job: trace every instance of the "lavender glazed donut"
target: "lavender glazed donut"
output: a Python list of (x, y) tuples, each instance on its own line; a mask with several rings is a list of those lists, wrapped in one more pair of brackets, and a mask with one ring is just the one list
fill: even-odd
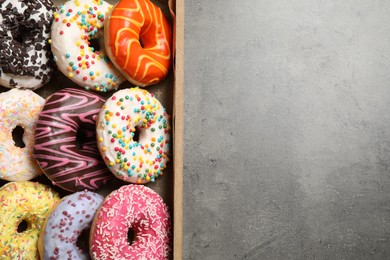
[(49, 214), (42, 229), (39, 237), (38, 248), (41, 259), (46, 259), (50, 260), (59, 259), (76, 259), (80, 260), (85, 259), (90, 259), (88, 250), (84, 250), (78, 247), (77, 242), (78, 239), (84, 230), (88, 230), (92, 223), (95, 212), (103, 201), (103, 197), (96, 193), (89, 191), (82, 191), (64, 197), (61, 201)]
[(50, 0), (0, 0), (0, 85), (10, 88), (36, 89), (44, 85), (49, 81), (54, 70), (54, 64), (51, 58), (50, 44), (49, 43), (50, 29), (53, 18), (53, 13), (55, 8)]
[[(49, 179), (56, 185), (63, 189), (74, 192), (86, 189), (93, 190), (102, 187), (112, 176), (100, 156), (96, 144), (96, 124), (95, 122), (97, 115), (104, 103), (104, 99), (93, 93), (78, 89), (67, 88), (59, 91), (48, 97), (36, 125), (35, 140), (33, 155), (38, 162), (42, 170)], [(77, 136), (82, 136), (79, 141), (82, 141), (81, 145), (77, 143)]]

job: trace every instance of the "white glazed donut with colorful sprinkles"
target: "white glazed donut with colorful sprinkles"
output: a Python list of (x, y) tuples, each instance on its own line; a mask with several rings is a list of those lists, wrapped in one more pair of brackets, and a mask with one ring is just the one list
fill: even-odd
[[(23, 181), (30, 180), (42, 173), (36, 161), (32, 156), (34, 141), (35, 126), (38, 119), (38, 116), (42, 109), (45, 101), (44, 99), (30, 90), (12, 89), (0, 94), (0, 167), (0, 178), (9, 181)], [(12, 136), (12, 132), (18, 125), (25, 130), (22, 139), (25, 147), (21, 148), (16, 146)]]
[[(169, 159), (168, 155), (170, 150), (170, 122), (169, 117), (165, 109), (157, 99), (146, 90), (137, 88), (130, 88), (121, 90), (113, 94), (106, 102), (100, 111), (97, 123), (97, 130), (98, 148), (104, 160), (111, 171), (116, 177), (125, 181), (138, 184), (142, 183), (146, 183), (150, 181), (154, 182), (159, 175), (162, 175), (167, 163)], [(138, 132), (139, 139), (135, 138)]]
[[(162, 198), (158, 194), (148, 187), (141, 185), (125, 185), (108, 195), (95, 215), (91, 228), (90, 239), (90, 253), (93, 260), (122, 260), (126, 259), (163, 260), (168, 259), (171, 248), (171, 223), (168, 209)], [(133, 230), (134, 238), (132, 241), (128, 241), (128, 231)]]
[(59, 260), (64, 259), (89, 259), (89, 252), (78, 247), (76, 243), (82, 231), (87, 230), (90, 228), (95, 213), (103, 201), (103, 197), (97, 193), (91, 192), (86, 190), (74, 193), (63, 198), (59, 204), (54, 208), (46, 220), (45, 224), (42, 229), (39, 238), (38, 247), (41, 259)]
[[(118, 87), (124, 80), (119, 71), (113, 66), (105, 52), (103, 36), (103, 27), (106, 16), (112, 6), (106, 2), (101, 0), (71, 0), (64, 3), (54, 15), (54, 21), (51, 28), (51, 47), (55, 60), (60, 71), (78, 85), (87, 89), (104, 92), (119, 88)], [(93, 41), (99, 41), (100, 50), (95, 50), (91, 43)]]

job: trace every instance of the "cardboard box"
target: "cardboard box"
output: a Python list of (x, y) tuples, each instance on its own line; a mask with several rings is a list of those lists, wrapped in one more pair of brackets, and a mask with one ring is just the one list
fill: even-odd
[(173, 0), (168, 2), (174, 18), (173, 24), (174, 28), (174, 51), (175, 55), (174, 74), (174, 89), (173, 102), (174, 106), (173, 111), (174, 153), (174, 158), (173, 162), (174, 166), (174, 222), (173, 255), (174, 259), (182, 259), (183, 233), (182, 235), (183, 219), (183, 172), (184, 138), (184, 0)]
[[(184, 121), (184, 55), (183, 51), (184, 47), (184, 0), (152, 0), (156, 5), (160, 6), (166, 16), (172, 16), (171, 20), (174, 32), (174, 48), (173, 52), (175, 60), (173, 68), (165, 80), (155, 85), (146, 88), (149, 92), (154, 93), (167, 110), (172, 116), (172, 122), (173, 144), (172, 159), (168, 164), (168, 166), (163, 175), (158, 178), (155, 183), (148, 183), (147, 186), (153, 189), (162, 196), (169, 208), (172, 216), (173, 230), (173, 242), (172, 259), (182, 259), (182, 206), (183, 202), (182, 198), (183, 188), (183, 143)], [(45, 98), (55, 92), (66, 87), (79, 88), (78, 86), (60, 72), (58, 70), (56, 74), (53, 78), (47, 85), (35, 91), (38, 94)], [(116, 189), (122, 185), (128, 184), (115, 178), (103, 189), (97, 191), (103, 195), (107, 195), (111, 191)], [(49, 185), (53, 185), (43, 174), (32, 181), (37, 181)], [(115, 91), (111, 91), (107, 93), (96, 93), (106, 98), (110, 97)], [(121, 83), (120, 89), (127, 88), (132, 86), (129, 82)], [(69, 194), (69, 192), (64, 191), (57, 187), (54, 188), (63, 196)], [(54, 0), (54, 4), (58, 6), (66, 1), (65, 0)], [(0, 93), (10, 90), (0, 86)], [(115, 4), (117, 0), (108, 0), (111, 4)], [(6, 184), (6, 181), (0, 181), (0, 185)]]

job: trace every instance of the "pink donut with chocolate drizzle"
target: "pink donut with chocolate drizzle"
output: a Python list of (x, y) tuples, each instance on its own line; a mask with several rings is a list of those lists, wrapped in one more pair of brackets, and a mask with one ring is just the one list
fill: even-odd
[[(162, 260), (168, 258), (170, 250), (170, 243), (171, 231), (170, 220), (167, 206), (159, 195), (151, 189), (142, 185), (135, 185), (131, 184), (120, 188), (108, 195), (99, 209), (96, 213), (91, 227), (90, 240), (90, 254), (93, 260), (142, 259), (149, 259)], [(128, 234), (129, 230), (133, 230), (134, 238), (131, 244), (128, 240)]]
[(105, 101), (103, 98), (93, 93), (78, 89), (68, 88), (58, 91), (47, 98), (44, 106), (36, 125), (35, 136), (35, 142), (33, 155), (38, 162), (42, 170), (49, 179), (56, 185), (63, 189), (74, 192), (86, 189), (93, 190), (102, 187), (112, 176), (99, 154), (96, 143), (96, 119), (97, 115)]

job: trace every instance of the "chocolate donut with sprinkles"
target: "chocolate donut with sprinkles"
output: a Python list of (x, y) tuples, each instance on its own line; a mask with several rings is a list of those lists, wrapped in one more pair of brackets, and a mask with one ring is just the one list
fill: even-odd
[(78, 247), (77, 242), (83, 231), (89, 231), (95, 213), (103, 201), (103, 197), (96, 193), (88, 191), (81, 191), (64, 197), (61, 201), (49, 214), (39, 236), (38, 248), (41, 259), (59, 260), (64, 259), (90, 259), (88, 249)]
[(60, 6), (58, 11), (54, 15), (54, 21), (51, 30), (51, 46), (58, 69), (75, 83), (82, 87), (96, 91), (105, 92), (117, 88), (124, 80), (119, 71), (114, 67), (105, 53), (103, 34), (103, 25), (106, 15), (112, 6), (101, 0), (71, 0)]
[(38, 162), (42, 170), (45, 174), (53, 183), (61, 188), (72, 192), (86, 189), (93, 190), (102, 187), (112, 176), (101, 158), (98, 150), (96, 146), (96, 118), (105, 100), (96, 94), (79, 89), (67, 88), (55, 93), (48, 97), (43, 108), (36, 125), (33, 155)]
[[(113, 192), (106, 197), (101, 206), (96, 213), (91, 227), (90, 240), (90, 254), (93, 260), (98, 260), (138, 259), (159, 260), (168, 259), (171, 248), (171, 223), (168, 208), (161, 197), (154, 190), (142, 185), (126, 185)], [(132, 241), (128, 241), (129, 229), (134, 235)]]
[(170, 122), (169, 117), (165, 109), (157, 99), (146, 90), (137, 88), (130, 88), (121, 90), (115, 93), (109, 98), (100, 111), (96, 128), (97, 133), (98, 147), (105, 162), (113, 174), (118, 178), (127, 182), (142, 184), (140, 183), (154, 182), (158, 176), (162, 175), (168, 161), (169, 161), (170, 141)]
[(51, 79), (54, 69), (49, 42), (50, 30), (53, 19), (54, 6), (50, 0), (20, 0), (16, 1), (10, 0), (0, 0), (0, 85), (9, 88), (32, 89), (36, 89), (43, 86)]

